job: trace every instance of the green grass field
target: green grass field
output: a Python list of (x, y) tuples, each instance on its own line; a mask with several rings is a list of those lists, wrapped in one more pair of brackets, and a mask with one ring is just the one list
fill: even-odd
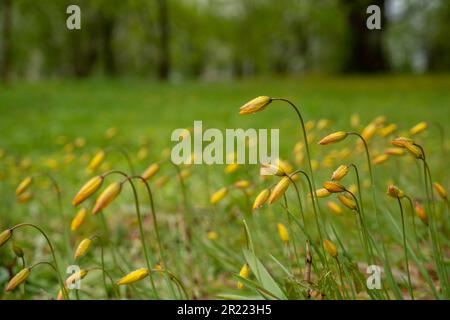
[(288, 108), (278, 106), (276, 111), (263, 113), (257, 117), (242, 118), (238, 116), (238, 107), (256, 95), (264, 95), (288, 97), (300, 105), (306, 119), (328, 118), (340, 126), (348, 126), (351, 113), (360, 113), (362, 121), (368, 122), (377, 115), (386, 115), (391, 122), (401, 122), (405, 130), (421, 120), (444, 123), (450, 116), (450, 76), (397, 77), (303, 78), (287, 79), (265, 79), (239, 82), (162, 84), (149, 81), (129, 80), (106, 81), (100, 80), (91, 80), (79, 82), (49, 82), (33, 84), (17, 84), (8, 88), (1, 88), (0, 101), (0, 121), (1, 147), (21, 156), (32, 156), (37, 153), (53, 150), (55, 137), (65, 135), (69, 140), (81, 136), (85, 137), (90, 145), (97, 146), (102, 143), (104, 132), (108, 127), (116, 127), (124, 138), (132, 144), (137, 144), (142, 137), (153, 139), (158, 145), (167, 146), (170, 142), (170, 134), (173, 129), (193, 126), (193, 120), (203, 120), (205, 126), (222, 128), (255, 127), (285, 127), (293, 129), (295, 120)]
[[(447, 125), (450, 115), (450, 75), (437, 76), (313, 77), (262, 79), (215, 83), (184, 82), (165, 84), (141, 80), (115, 80), (93, 79), (82, 81), (23, 83), (0, 88), (0, 231), (20, 222), (31, 222), (43, 227), (56, 244), (61, 271), (72, 262), (73, 248), (84, 238), (98, 233), (105, 237), (107, 269), (115, 281), (127, 272), (147, 265), (142, 255), (132, 196), (128, 187), (105, 213), (110, 231), (103, 230), (101, 218), (89, 216), (81, 229), (65, 238), (66, 228), (77, 211), (69, 202), (83, 183), (93, 175), (84, 169), (97, 150), (119, 145), (129, 153), (137, 173), (142, 173), (150, 164), (161, 160), (163, 150), (174, 146), (169, 137), (174, 129), (192, 127), (195, 120), (201, 120), (206, 128), (280, 128), (281, 156), (296, 167), (307, 171), (306, 161), (297, 164), (291, 149), (302, 139), (297, 118), (289, 107), (278, 102), (272, 104), (263, 112), (249, 116), (239, 116), (239, 107), (255, 96), (264, 95), (289, 98), (299, 106), (306, 121), (331, 120), (327, 128), (310, 130), (312, 157), (317, 163), (315, 178), (318, 189), (340, 164), (355, 163), (361, 169), (362, 199), (368, 213), (368, 227), (378, 242), (386, 242), (397, 282), (382, 278), (387, 290), (373, 294), (340, 283), (338, 264), (325, 265), (319, 253), (321, 249), (305, 181), (299, 182), (306, 218), (305, 228), (315, 241), (313, 251), (313, 286), (315, 292), (325, 292), (327, 298), (409, 298), (404, 266), (402, 238), (398, 227), (401, 223), (398, 204), (385, 195), (388, 183), (395, 183), (414, 199), (425, 202), (421, 167), (414, 157), (392, 158), (386, 163), (374, 166), (379, 210), (384, 217), (381, 230), (375, 221), (365, 155), (356, 149), (354, 136), (336, 145), (317, 146), (319, 139), (334, 131), (361, 130), (377, 116), (386, 116), (385, 124), (398, 124), (397, 132), (389, 137), (409, 134), (408, 130), (420, 121), (427, 121), (428, 129), (413, 139), (425, 147), (434, 180), (448, 189), (448, 153), (449, 143)], [(278, 203), (252, 214), (248, 214), (248, 205), (262, 189), (279, 180), (275, 176), (270, 183), (259, 180), (257, 166), (247, 166), (230, 175), (224, 174), (224, 166), (192, 166), (186, 182), (188, 204), (184, 206), (175, 169), (166, 164), (157, 175), (169, 178), (168, 185), (161, 189), (151, 180), (168, 268), (186, 284), (188, 297), (207, 298), (227, 297), (242, 298), (270, 297), (300, 299), (309, 288), (302, 283), (306, 235)], [(341, 252), (344, 281), (362, 284), (353, 268), (363, 270), (366, 263), (353, 213), (332, 214), (326, 202), (337, 198), (333, 196), (319, 201), (325, 220), (321, 222)], [(429, 239), (426, 227), (416, 218), (414, 226), (409, 219), (407, 227), (414, 292), (420, 298), (447, 297), (432, 262), (436, 254)], [(25, 291), (17, 289), (14, 293), (0, 293), (0, 298), (48, 298), (57, 296), (58, 284), (50, 270), (35, 268), (41, 277), (30, 276)], [(17, 204), (14, 191), (22, 179), (37, 172), (49, 172), (58, 182), (62, 190), (63, 214), (58, 208), (49, 182), (42, 178), (32, 185), (34, 199), (24, 204)], [(144, 281), (122, 290), (122, 298), (185, 297), (181, 294), (173, 294), (161, 275), (156, 274), (157, 295), (151, 292), (149, 283)], [(30, 264), (50, 256), (37, 234), (29, 231), (13, 237), (23, 249)], [(440, 235), (443, 259), (441, 271), (449, 268), (449, 242), (448, 207), (438, 202), (436, 212), (437, 231)], [(0, 286), (6, 285), (10, 276), (20, 270), (20, 263), (15, 260), (12, 251), (3, 246), (0, 250)], [(214, 207), (208, 203), (211, 193), (240, 179), (247, 179), (253, 184), (248, 194), (233, 189), (221, 203)], [(139, 194), (143, 206), (144, 222), (153, 264), (157, 262), (157, 247), (146, 193), (141, 190)], [(106, 298), (100, 272), (85, 279), (81, 298)], [(109, 152), (98, 173), (114, 168), (130, 172), (126, 162), (119, 152)], [(236, 275), (246, 259), (253, 272), (243, 290), (236, 289)], [(390, 145), (389, 140), (376, 136), (370, 144), (372, 159)], [(289, 245), (284, 245), (276, 234), (278, 221), (287, 226), (291, 237)], [(185, 222), (192, 233), (191, 253), (184, 247), (180, 229)], [(100, 264), (98, 250), (94, 248), (82, 261), (83, 267)], [(289, 188), (288, 201), (293, 214), (298, 218), (299, 210), (294, 190)], [(262, 267), (251, 262), (254, 253), (266, 267), (277, 283), (268, 276), (255, 273)], [(250, 244), (243, 228), (243, 218), (248, 222), (254, 248), (244, 254), (241, 250)], [(350, 152), (349, 156), (328, 160), (331, 152), (346, 149)], [(360, 125), (352, 129), (349, 120), (354, 113), (360, 115)], [(114, 261), (110, 243), (114, 243), (122, 260)], [(115, 297), (113, 285), (107, 285), (108, 297)], [(112, 128), (118, 132), (113, 138), (104, 135)], [(344, 180), (347, 185), (356, 184), (352, 175)], [(406, 201), (403, 208), (413, 220)], [(210, 231), (217, 232), (217, 239), (211, 239)], [(259, 285), (270, 293), (260, 293)], [(433, 293), (430, 283), (439, 288)], [(419, 241), (411, 235), (418, 232)]]

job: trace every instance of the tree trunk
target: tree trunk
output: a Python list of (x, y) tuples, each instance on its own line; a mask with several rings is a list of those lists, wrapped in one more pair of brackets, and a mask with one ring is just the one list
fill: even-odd
[(101, 28), (102, 36), (102, 45), (103, 63), (104, 71), (106, 74), (111, 76), (116, 74), (116, 68), (114, 51), (113, 46), (113, 35), (115, 22), (114, 19), (115, 18), (102, 16), (102, 24)]
[(81, 30), (70, 31), (68, 34), (68, 40), (72, 49), (71, 52), (71, 57), (72, 71), (74, 76), (80, 78), (86, 77), (92, 74), (100, 53), (100, 48), (97, 42), (97, 39), (101, 38), (101, 32), (100, 27), (97, 22), (98, 18), (90, 20), (86, 19), (85, 22), (86, 26)]
[(433, 36), (427, 38), (428, 46), (428, 70), (437, 72), (441, 71), (446, 71), (450, 70), (450, 45), (448, 39), (448, 21), (450, 21), (450, 3), (443, 1), (439, 8), (439, 16), (434, 20), (436, 30), (436, 34)]
[[(348, 15), (350, 30), (350, 53), (347, 61), (344, 67), (344, 71), (349, 72), (382, 72), (387, 71), (387, 65), (383, 50), (383, 31), (386, 30), (386, 21), (384, 13), (385, 9), (385, 0), (361, 0), (349, 1), (343, 0), (342, 5), (346, 7), (348, 11)], [(366, 25), (367, 18), (371, 15), (366, 13), (367, 7), (373, 4), (379, 6), (381, 11), (381, 30), (369, 30)]]
[(158, 46), (158, 78), (161, 80), (166, 80), (169, 78), (170, 70), (170, 50), (169, 46), (170, 38), (170, 29), (168, 11), (168, 5), (167, 0), (157, 0), (158, 10), (158, 23), (157, 21), (159, 41)]
[(11, 39), (12, 23), (12, 0), (3, 0), (2, 13), (1, 11), (2, 23), (2, 33), (1, 37), (2, 47), (2, 55), (0, 59), (1, 62), (0, 67), (0, 75), (3, 82), (8, 83), (10, 79), (10, 75), (12, 59), (12, 53), (11, 55), (12, 47)]

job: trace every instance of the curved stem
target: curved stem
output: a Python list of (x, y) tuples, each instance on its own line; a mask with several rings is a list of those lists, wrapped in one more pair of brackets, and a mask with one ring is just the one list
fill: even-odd
[(162, 269), (164, 270), (159, 270), (153, 269), (150, 271), (155, 272), (163, 272), (168, 274), (171, 280), (172, 278), (176, 284), (181, 288), (187, 300), (188, 298), (189, 300), (189, 296), (185, 288), (185, 287), (178, 277), (176, 277), (173, 273), (168, 270)]
[(430, 169), (428, 165), (428, 164), (424, 158), (424, 164), (426, 172), (426, 173), (428, 176), (429, 181), (430, 185), (430, 194), (432, 202), (431, 203), (433, 211), (436, 211), (435, 204), (434, 190), (433, 186), (433, 182)]
[[(140, 206), (137, 192), (136, 188), (134, 184), (129, 177), (125, 180), (128, 181), (130, 184), (132, 188), (135, 202), (135, 206), (137, 214), (139, 230), (144, 253), (148, 269), (150, 270), (152, 266), (150, 260), (146, 243), (145, 238), (141, 213), (140, 210)], [(159, 298), (157, 291), (155, 286), (153, 277), (150, 274), (150, 280), (153, 291), (156, 297)]]
[(353, 199), (355, 202), (357, 207), (356, 209), (359, 220), (361, 227), (361, 232), (363, 239), (363, 243), (365, 250), (366, 258), (369, 263), (373, 262), (374, 260), (372, 256), (372, 252), (369, 239), (369, 234), (366, 226), (361, 214), (361, 211), (360, 206), (356, 197), (351, 191), (347, 190), (344, 191), (349, 194), (350, 194)]
[(376, 199), (375, 188), (374, 177), (372, 168), (370, 155), (366, 140), (365, 140), (363, 136), (358, 133), (354, 132), (349, 132), (348, 135), (354, 135), (358, 137), (363, 143), (366, 155), (369, 172), (371, 184), (373, 200), (374, 204), (374, 210), (377, 217), (378, 217), (378, 211)]
[(298, 173), (301, 173), (306, 179), (310, 190), (312, 205), (315, 218), (316, 225), (318, 230), (320, 243), (323, 243), (323, 237), (320, 225), (318, 211), (317, 213), (316, 205), (318, 206), (318, 201), (316, 204), (315, 194), (314, 186), (313, 186), (309, 177), (306, 172), (305, 172), (301, 170), (296, 170), (289, 176), (292, 176)]
[(30, 266), (29, 269), (31, 270), (36, 267), (40, 265), (41, 265), (45, 264), (50, 266), (54, 271), (56, 271), (55, 266), (49, 262), (47, 261), (41, 261), (39, 262), (38, 262)]
[(291, 177), (292, 176), (288, 175), (287, 176), (290, 181), (294, 186), (296, 193), (297, 199), (299, 204), (300, 212), (302, 218), (303, 224), (305, 227), (306, 229), (306, 223), (304, 214), (303, 207), (301, 199), (299, 190), (295, 182)]
[[(102, 276), (105, 278), (106, 277), (108, 277), (109, 281), (110, 281), (117, 298), (120, 299), (120, 291), (118, 290), (118, 286), (117, 286), (109, 272), (103, 267), (91, 267), (93, 268), (88, 268), (87, 271), (92, 271), (97, 270), (102, 272)], [(105, 281), (105, 286), (106, 294), (108, 295), (107, 287)]]
[(68, 250), (70, 250), (70, 241), (69, 237), (70, 233), (70, 227), (69, 229), (70, 224), (70, 220), (69, 218), (65, 213), (63, 209), (63, 205), (61, 189), (56, 179), (50, 174), (46, 172), (39, 172), (34, 175), (37, 176), (45, 176), (51, 183), (55, 192), (58, 204), (59, 212), (62, 215), (63, 219), (63, 223), (66, 229), (64, 233), (64, 236)]
[[(45, 261), (42, 261), (38, 262), (29, 267), (30, 271), (34, 268), (40, 265), (44, 265), (43, 264), (50, 266), (55, 272), (56, 273), (58, 274), (58, 270), (57, 269), (52, 263)], [(56, 277), (59, 278), (59, 276)]]
[[(164, 268), (168, 268), (167, 262), (165, 258), (165, 255), (163, 250), (162, 243), (159, 231), (159, 229), (156, 212), (154, 202), (153, 195), (150, 186), (147, 181), (140, 176), (133, 176), (132, 179), (137, 179), (142, 182), (145, 186), (149, 199), (152, 217), (153, 222), (153, 226), (155, 231), (156, 238), (159, 251), (159, 256)], [(168, 281), (168, 285), (171, 290), (174, 295), (174, 291), (173, 286), (172, 286), (170, 281)]]
[(361, 214), (362, 214), (364, 219), (365, 219), (363, 204), (362, 197), (362, 190), (361, 186), (359, 173), (358, 169), (356, 165), (352, 163), (353, 164), (349, 164), (349, 167), (351, 167), (354, 169), (356, 177), (357, 183), (358, 192), (358, 196), (360, 204)]
[(309, 142), (308, 144), (306, 130), (303, 118), (299, 110), (296, 105), (289, 100), (284, 98), (273, 98), (270, 100), (275, 101), (282, 101), (288, 103), (295, 111), (298, 117), (301, 124), (302, 131), (304, 140), (306, 153), (308, 160), (308, 164), (311, 177), (312, 183), (313, 188), (315, 189), (314, 175), (313, 172), (311, 161), (311, 155), (309, 147)]
[(419, 148), (421, 151), (423, 157), (419, 159), (423, 161), (423, 171), (425, 183), (426, 194), (428, 198), (429, 204), (434, 212), (435, 208), (434, 207), (434, 198), (432, 180), (429, 168), (426, 159), (426, 154), (424, 149), (421, 145), (414, 143), (413, 145)]
[[(135, 205), (136, 212), (137, 216), (140, 235), (141, 240), (141, 244), (143, 249), (147, 267), (150, 270), (152, 267), (145, 240), (145, 236), (144, 232), (140, 207), (137, 191), (135, 186), (133, 182), (130, 177), (126, 174), (118, 170), (114, 170), (106, 174), (105, 177), (110, 174), (117, 173), (122, 175), (126, 179), (121, 183), (128, 182), (132, 188)], [(156, 298), (159, 298), (154, 282), (153, 276), (150, 273), (150, 281), (153, 292)]]
[(31, 227), (37, 230), (43, 235), (46, 240), (46, 241), (51, 252), (52, 257), (54, 264), (55, 270), (60, 283), (60, 288), (63, 295), (65, 299), (69, 299), (67, 293), (65, 289), (64, 282), (61, 275), (59, 271), (58, 263), (56, 257), (54, 248), (49, 238), (45, 232), (39, 227), (33, 224), (29, 223), (22, 223), (17, 225), (16, 225), (10, 229), (12, 231), (19, 228), (24, 227)]

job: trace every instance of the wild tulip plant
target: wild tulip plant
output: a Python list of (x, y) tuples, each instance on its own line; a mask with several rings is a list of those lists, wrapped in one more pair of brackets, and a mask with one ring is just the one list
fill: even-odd
[[(257, 117), (260, 112), (283, 112), (282, 106), (290, 107), (299, 122), (299, 134), (287, 141), (293, 148), (292, 154), (285, 154), (275, 163), (262, 163), (261, 168), (272, 175), (260, 175), (260, 167), (231, 163), (222, 170), (212, 166), (172, 163), (169, 148), (160, 153), (141, 146), (136, 158), (120, 143), (96, 150), (91, 158), (83, 156), (85, 165), (80, 171), (71, 160), (65, 164), (81, 183), (79, 189), (62, 188), (52, 174), (37, 172), (24, 176), (14, 189), (18, 204), (31, 212), (33, 206), (42, 210), (54, 207), (57, 214), (48, 220), (38, 219), (40, 226), (33, 223), (36, 213), (30, 214), (27, 221), (7, 227), (0, 234), (2, 264), (10, 270), (2, 296), (7, 298), (104, 299), (248, 299), (450, 299), (450, 289), (448, 269), (449, 201), (445, 182), (431, 170), (440, 157), (428, 153), (428, 122), (422, 121), (410, 128), (403, 128), (401, 123), (388, 123), (386, 117), (380, 115), (361, 128), (359, 114), (350, 115), (352, 130), (335, 128), (328, 118), (315, 121), (303, 118), (304, 109), (288, 99), (260, 96), (243, 105), (239, 111), (240, 115)], [(382, 269), (380, 287), (370, 287), (367, 270), (374, 267)], [(36, 231), (44, 240), (47, 247), (38, 251), (37, 244), (28, 229)], [(32, 281), (37, 272), (46, 278), (47, 287), (40, 288)], [(44, 179), (51, 184), (56, 201), (45, 197)], [(127, 170), (111, 164), (114, 153), (120, 154)], [(65, 268), (74, 264), (80, 267), (77, 272), (63, 277)], [(107, 130), (107, 139), (117, 135), (117, 130)], [(79, 137), (75, 143), (82, 149), (85, 139)], [(62, 149), (74, 157), (72, 146)], [(419, 168), (418, 174), (408, 168)], [(139, 176), (134, 169), (142, 170)]]

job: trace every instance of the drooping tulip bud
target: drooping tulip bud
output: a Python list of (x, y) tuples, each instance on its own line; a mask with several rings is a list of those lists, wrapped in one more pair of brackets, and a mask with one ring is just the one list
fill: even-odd
[(323, 145), (325, 145), (333, 143), (338, 142), (345, 139), (347, 137), (348, 133), (343, 131), (339, 131), (328, 135), (319, 141), (318, 144)]
[(84, 184), (73, 199), (72, 202), (72, 206), (76, 206), (84, 201), (97, 191), (101, 186), (103, 182), (104, 178), (101, 176), (98, 176), (91, 178), (88, 182)]
[(240, 108), (239, 114), (242, 115), (252, 114), (263, 110), (270, 104), (272, 100), (270, 97), (266, 96), (260, 96), (248, 102)]
[(7, 292), (13, 291), (16, 287), (25, 282), (26, 280), (29, 276), (31, 272), (31, 269), (26, 267), (20, 271), (9, 281), (5, 290)]
[(285, 243), (288, 243), (289, 241), (289, 235), (288, 231), (285, 226), (282, 223), (278, 223), (277, 226), (278, 231), (280, 239)]
[(284, 195), (290, 184), (290, 179), (287, 177), (283, 177), (273, 189), (270, 195), (268, 200), (268, 204), (271, 204), (278, 200), (280, 197)]
[(323, 183), (323, 187), (331, 193), (338, 193), (343, 192), (346, 190), (344, 186), (334, 181), (328, 181)]
[(103, 191), (97, 199), (94, 208), (92, 212), (94, 215), (96, 214), (108, 206), (120, 193), (122, 188), (122, 184), (117, 182), (113, 182)]
[(261, 191), (256, 198), (253, 204), (253, 210), (257, 209), (263, 206), (269, 197), (270, 195), (270, 191), (269, 189), (265, 189)]
[(143, 279), (148, 276), (149, 272), (150, 271), (146, 268), (140, 268), (124, 276), (124, 277), (117, 281), (117, 285), (126, 285), (134, 283)]
[(330, 240), (325, 239), (323, 244), (325, 249), (329, 255), (330, 254), (333, 258), (337, 257), (338, 253), (337, 248)]

